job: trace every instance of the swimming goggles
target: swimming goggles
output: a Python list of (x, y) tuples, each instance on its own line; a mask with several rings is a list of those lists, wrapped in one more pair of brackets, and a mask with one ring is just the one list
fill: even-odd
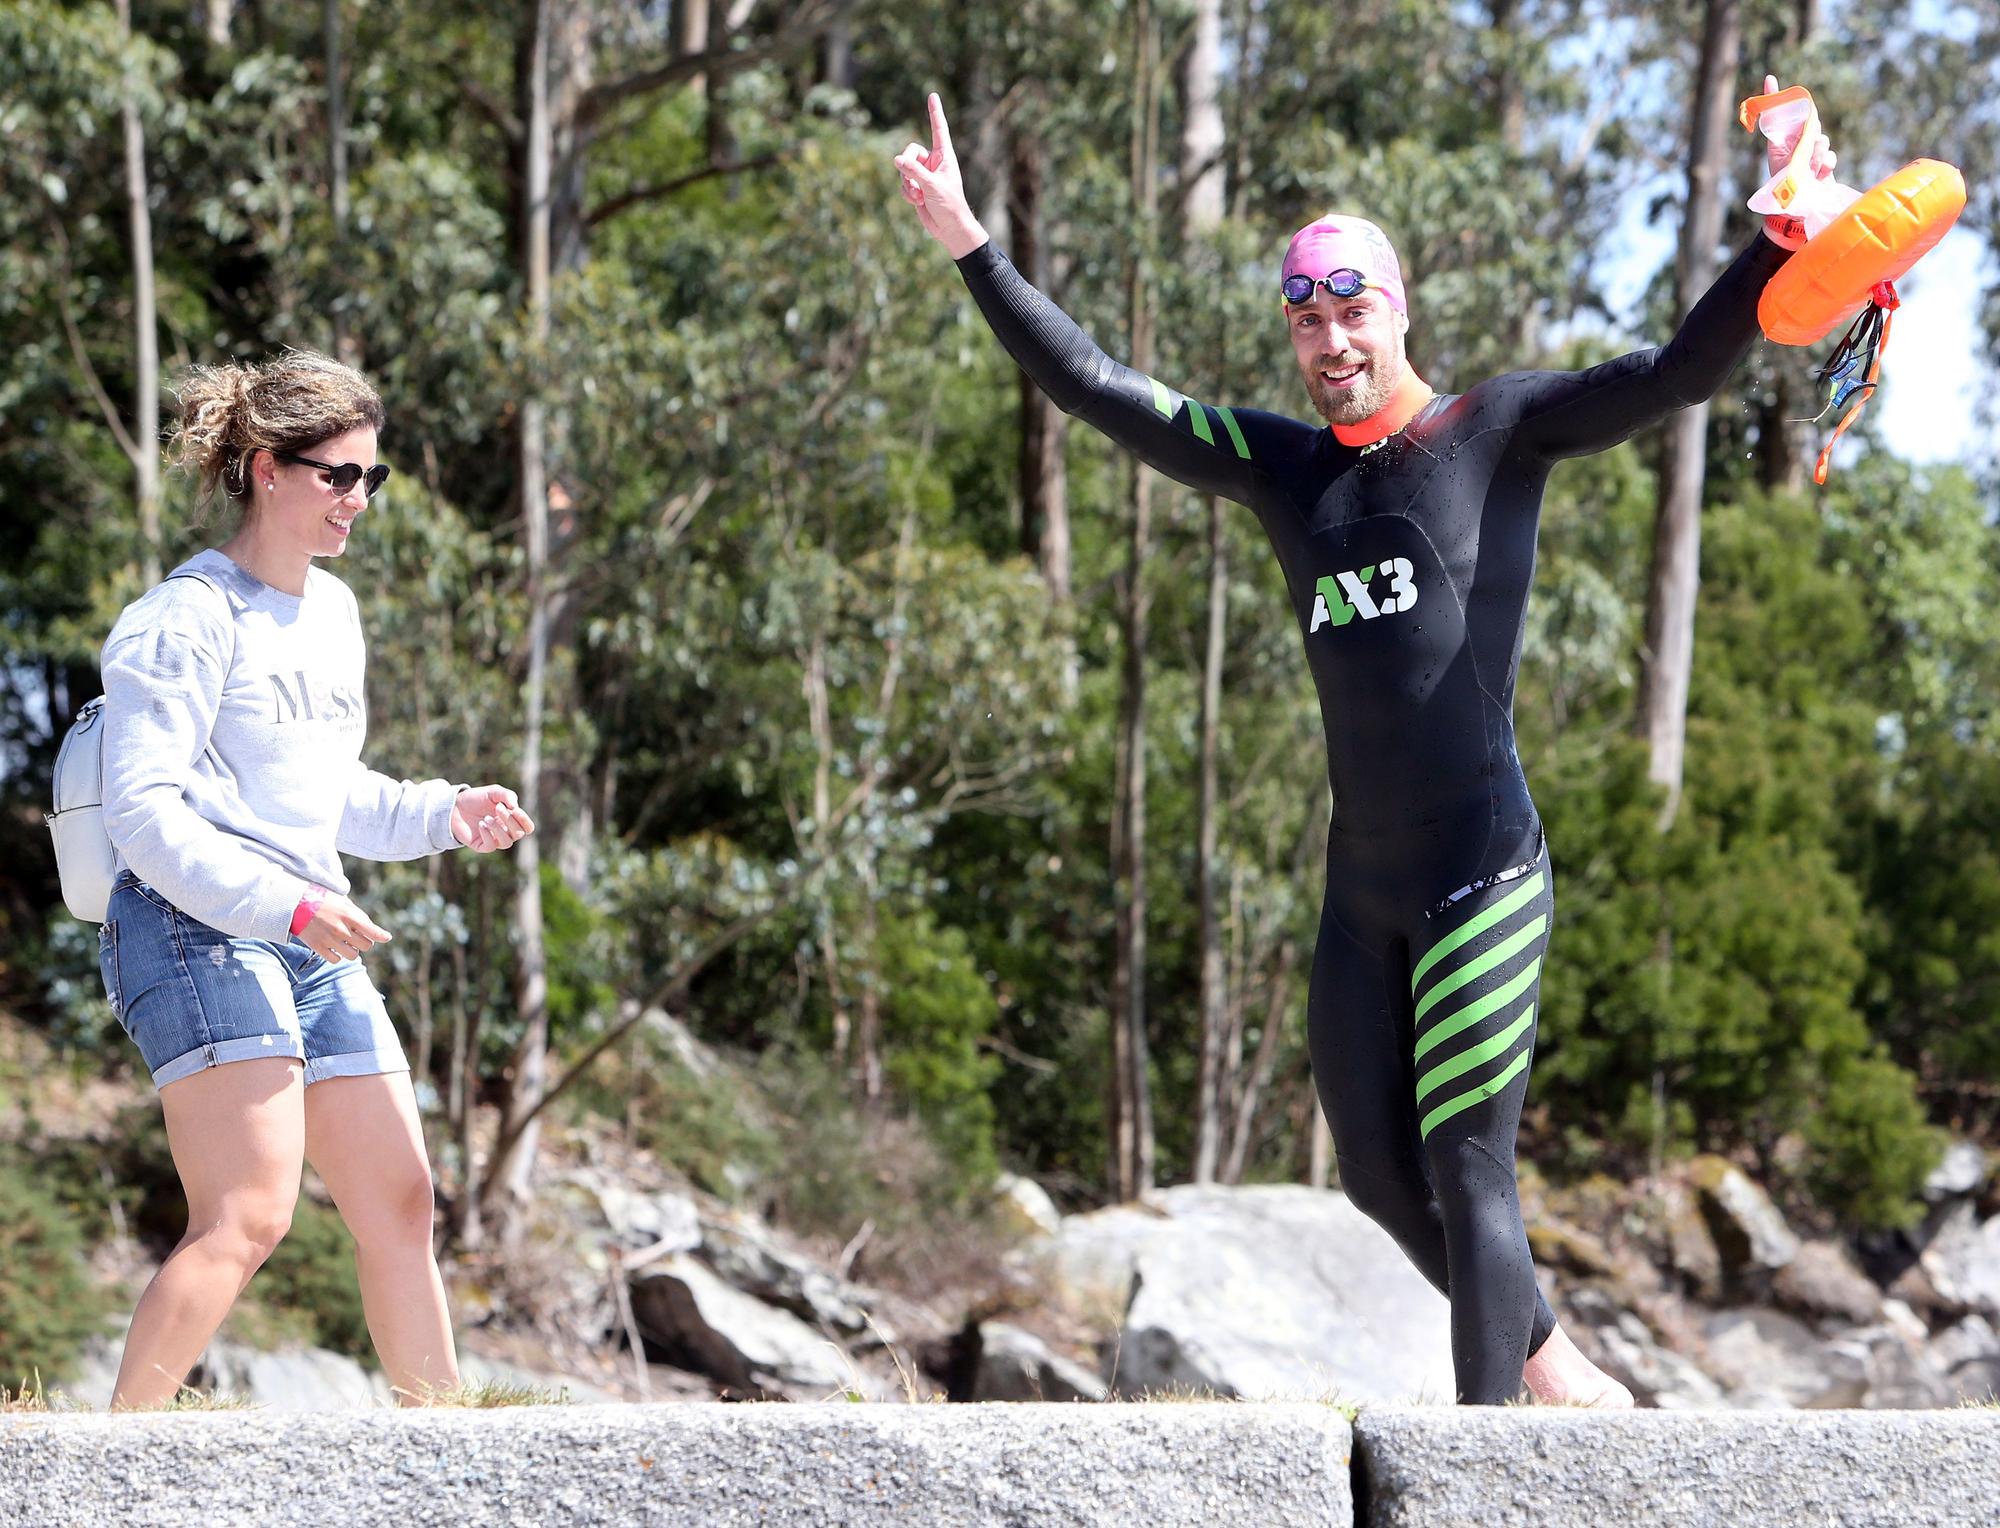
[(1369, 281), (1358, 271), (1351, 268), (1339, 268), (1318, 279), (1300, 273), (1284, 277), (1281, 281), (1281, 292), (1286, 303), (1296, 305), (1311, 301), (1317, 287), (1324, 285), (1336, 299), (1350, 299), (1369, 289), (1380, 289), (1379, 284)]

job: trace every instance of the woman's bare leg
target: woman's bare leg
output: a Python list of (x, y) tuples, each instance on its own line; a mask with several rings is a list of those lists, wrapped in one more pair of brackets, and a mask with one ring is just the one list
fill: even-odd
[(331, 1193), (356, 1244), (356, 1262), (371, 1339), (400, 1405), (422, 1404), (432, 1392), (458, 1385), (455, 1350), (442, 1281), (433, 1252), (434, 1191), (410, 1075), (398, 1073), (324, 1079), (305, 1090), (305, 1153)]
[(297, 1060), (272, 1058), (233, 1062), (206, 1069), (166, 1085), (160, 1093), (170, 1147), (188, 1202), (188, 1230), (140, 1298), (127, 1339), (113, 1397), (114, 1408), (155, 1406), (172, 1399), (246, 1284), (289, 1229), (299, 1187), (305, 1134), (302, 1071)]

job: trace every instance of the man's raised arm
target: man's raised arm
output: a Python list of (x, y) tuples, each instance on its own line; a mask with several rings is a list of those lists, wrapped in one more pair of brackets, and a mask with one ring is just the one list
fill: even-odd
[[(1519, 439), (1550, 457), (1570, 457), (1604, 450), (1675, 411), (1713, 397), (1741, 361), (1760, 332), (1757, 311), (1762, 291), (1800, 241), (1770, 221), (1765, 228), (1730, 264), (1689, 311), (1672, 339), (1663, 347), (1634, 352), (1579, 372), (1521, 373), (1499, 381), (1519, 393)], [(1813, 146), (1811, 168), (1822, 180), (1832, 175), (1837, 159), (1824, 135)], [(1798, 139), (1768, 145), (1769, 160), (1774, 170), (1788, 162)], [(1776, 80), (1766, 75), (1766, 93), (1776, 92)]]
[(916, 208), (925, 228), (953, 256), (984, 317), (1011, 356), (1063, 411), (1086, 421), (1154, 468), (1199, 491), (1247, 502), (1257, 471), (1269, 463), (1280, 438), (1313, 433), (1308, 426), (1273, 415), (1203, 405), (1110, 358), (1052, 301), (1026, 281), (991, 240), (970, 208), (941, 104), (935, 93), (929, 99), (932, 147), (911, 143), (895, 159), (904, 199)]

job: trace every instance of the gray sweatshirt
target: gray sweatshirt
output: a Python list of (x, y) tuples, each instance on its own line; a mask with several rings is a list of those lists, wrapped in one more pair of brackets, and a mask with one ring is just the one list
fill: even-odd
[(444, 780), (401, 782), (365, 768), (364, 645), (357, 602), (342, 580), (316, 566), (309, 569), (304, 596), (289, 595), (257, 580), (220, 552), (209, 549), (174, 571), (197, 571), (209, 579), (168, 578), (125, 609), (104, 645), (101, 662), (106, 698), (103, 744), (104, 822), (119, 861), (183, 912), (227, 934), (285, 942), (296, 905), (310, 884), (347, 892), (341, 852), (378, 860), (410, 859), (457, 847), (449, 816), (459, 787)]

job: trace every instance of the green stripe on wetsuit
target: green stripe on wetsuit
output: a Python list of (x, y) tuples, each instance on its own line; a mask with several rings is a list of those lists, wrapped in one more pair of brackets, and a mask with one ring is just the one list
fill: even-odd
[[(1207, 407), (1192, 399), (1183, 399), (1187, 407), (1190, 426), (1195, 436), (1205, 444), (1212, 446), (1216, 444), (1213, 431), (1207, 417)], [(1238, 457), (1247, 461), (1252, 453), (1230, 409), (1217, 406), (1213, 411), (1221, 421)], [(1153, 406), (1158, 413), (1171, 420), (1177, 411), (1176, 394), (1157, 379), (1148, 377)]]
[[(1432, 1058), (1417, 1079), (1415, 1097), (1419, 1105), (1430, 1102), (1419, 1121), (1419, 1135), (1425, 1139), (1441, 1123), (1503, 1092), (1530, 1064), (1537, 1005), (1535, 995), (1549, 923), (1546, 907), (1546, 876), (1537, 871), (1526, 883), (1472, 916), (1462, 926), (1439, 939), (1416, 965), (1412, 978), (1412, 996), (1431, 978), (1413, 1010), (1417, 1029), (1413, 1059)], [(1502, 1027), (1479, 1035), (1476, 1028), (1497, 1017), (1505, 1021)], [(1498, 1070), (1466, 1087), (1456, 1085), (1497, 1064)], [(1498, 937), (1476, 953), (1472, 943), (1488, 933)], [(1456, 994), (1456, 1007), (1443, 1014), (1433, 1012)]]
[(1539, 870), (1518, 890), (1483, 911), (1459, 929), (1437, 942), (1422, 959), (1411, 975), (1413, 994), (1427, 971), (1439, 960), (1533, 900), (1542, 890), (1546, 878)]

